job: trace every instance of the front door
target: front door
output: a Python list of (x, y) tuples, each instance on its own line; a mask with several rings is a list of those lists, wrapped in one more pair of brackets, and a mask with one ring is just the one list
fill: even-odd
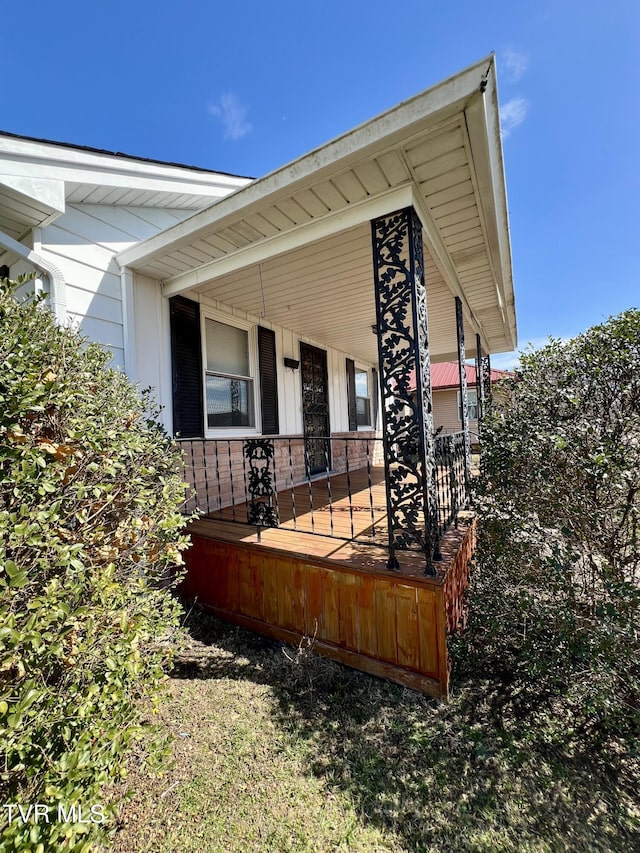
[(330, 431), (328, 397), (327, 352), (302, 342), (300, 344), (304, 436), (307, 474), (312, 475), (330, 469), (331, 465)]

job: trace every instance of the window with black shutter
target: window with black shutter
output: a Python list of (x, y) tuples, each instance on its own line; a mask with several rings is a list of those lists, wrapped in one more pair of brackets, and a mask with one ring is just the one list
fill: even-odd
[(177, 295), (170, 300), (171, 351), (172, 361), (173, 409), (174, 435), (185, 438), (200, 437), (204, 435), (202, 353), (200, 323), (200, 308), (198, 303)]
[(279, 433), (278, 402), (277, 385), (276, 355), (275, 332), (269, 329), (259, 326), (258, 333), (259, 369), (261, 399), (262, 435), (271, 435)]

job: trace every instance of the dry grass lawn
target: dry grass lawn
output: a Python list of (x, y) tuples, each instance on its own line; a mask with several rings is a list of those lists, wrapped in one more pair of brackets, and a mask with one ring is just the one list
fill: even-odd
[(627, 761), (613, 773), (606, 763), (562, 744), (563, 720), (515, 719), (486, 683), (468, 686), (445, 705), (305, 653), (301, 654), (196, 612), (189, 617), (191, 638), (178, 659), (160, 721), (172, 737), (173, 766), (162, 777), (150, 779), (135, 771), (128, 780), (134, 796), (122, 805), (114, 849), (120, 853), (144, 851), (196, 851), (229, 853), (259, 851), (506, 851), (628, 851), (640, 848), (640, 831), (636, 796), (637, 762)]

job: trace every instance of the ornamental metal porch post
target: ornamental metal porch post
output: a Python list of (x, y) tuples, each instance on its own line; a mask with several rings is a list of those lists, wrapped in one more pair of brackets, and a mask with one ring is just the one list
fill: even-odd
[(485, 405), (490, 405), (492, 393), (491, 388), (491, 368), (490, 355), (487, 354), (482, 357), (481, 364), (481, 368), (483, 391), (483, 397)]
[[(375, 287), (386, 489), (389, 535), (389, 569), (399, 569), (396, 550), (420, 550), (425, 553), (427, 574), (435, 575), (433, 560), (441, 560), (438, 538), (438, 513), (435, 474), (435, 450), (427, 319), (427, 307), (424, 273), (422, 225), (414, 209), (409, 207), (372, 221), (373, 260)], [(415, 375), (415, 395), (411, 389)]]
[(475, 365), (477, 402), (478, 422), (483, 418), (485, 413), (484, 384), (482, 380), (482, 354), (481, 339), (479, 334), (476, 334), (476, 352)]
[(471, 457), (467, 386), (464, 331), (464, 322), (461, 299), (456, 296), (455, 301), (456, 322), (458, 353), (459, 380), (461, 409), (461, 419), (464, 442), (464, 467), (466, 494), (469, 496), (471, 472)]

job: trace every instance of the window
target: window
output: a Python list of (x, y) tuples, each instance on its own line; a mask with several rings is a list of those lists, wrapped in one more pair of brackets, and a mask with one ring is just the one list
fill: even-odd
[(205, 382), (207, 424), (207, 428), (255, 427), (254, 392), (254, 383), (251, 377), (249, 331), (209, 318), (205, 318), (205, 329), (206, 383)]
[[(184, 438), (201, 437), (212, 431), (229, 436), (254, 431), (259, 423), (264, 434), (278, 434), (278, 400), (275, 333), (270, 329), (259, 326), (201, 307), (199, 303), (181, 296), (174, 296), (169, 301), (171, 347), (173, 426), (175, 434)], [(260, 410), (257, 407), (258, 386), (260, 390)]]
[(360, 369), (356, 367), (355, 372), (356, 408), (356, 420), (358, 426), (372, 426), (369, 378), (368, 371)]
[[(478, 418), (477, 389), (467, 388), (467, 401), (468, 417), (469, 421), (476, 421)], [(457, 399), (458, 419), (462, 423), (461, 396), (459, 390), (457, 393)]]

